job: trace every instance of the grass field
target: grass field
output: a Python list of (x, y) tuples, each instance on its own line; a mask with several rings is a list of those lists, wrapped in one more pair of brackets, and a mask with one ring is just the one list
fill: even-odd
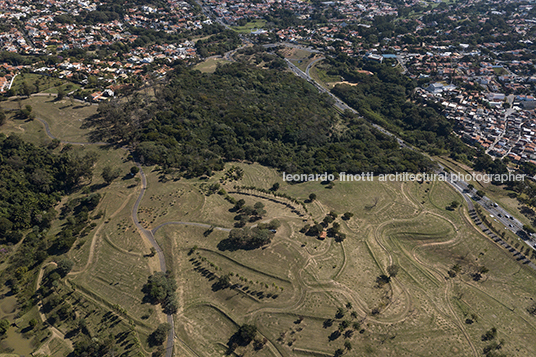
[[(248, 205), (262, 199), (267, 211), (266, 220), (276, 218), (283, 222), (272, 243), (265, 248), (248, 251), (221, 251), (218, 242), (226, 237), (225, 232), (215, 230), (206, 236), (206, 228), (183, 225), (167, 225), (155, 234), (176, 272), (182, 309), (176, 319), (176, 333), (186, 345), (181, 353), (188, 355), (193, 351), (204, 356), (221, 356), (230, 337), (241, 323), (254, 323), (267, 342), (259, 355), (288, 356), (312, 354), (330, 356), (348, 340), (354, 346), (350, 355), (383, 355), (404, 356), (427, 355), (457, 356), (480, 355), (488, 343), (481, 341), (481, 335), (494, 326), (498, 331), (498, 339), (507, 340), (500, 351), (508, 355), (523, 356), (536, 353), (535, 347), (525, 338), (536, 330), (536, 319), (525, 311), (536, 289), (534, 285), (535, 273), (517, 262), (470, 224), (463, 206), (454, 211), (445, 210), (452, 201), (464, 202), (462, 197), (444, 183), (337, 182), (332, 190), (316, 182), (288, 186), (274, 170), (257, 165), (233, 164), (245, 169), (244, 178), (225, 186), (229, 192), (235, 184), (268, 188), (277, 181), (281, 184), (280, 191), (304, 201), (312, 191), (318, 195), (316, 201), (307, 204), (310, 216), (298, 217), (285, 207), (261, 198), (233, 193), (232, 197), (245, 199)], [(233, 222), (227, 211), (233, 206), (216, 196), (203, 197), (202, 191), (183, 199), (174, 197), (172, 192), (193, 192), (202, 182), (183, 179), (166, 184), (167, 196), (157, 184), (153, 195), (162, 199), (155, 207), (150, 228), (169, 218), (156, 213), (175, 201), (188, 205), (188, 214), (199, 219), (192, 222), (208, 221), (223, 227), (231, 227)], [(341, 245), (330, 238), (319, 240), (298, 232), (306, 222), (320, 221), (330, 211), (355, 213), (349, 221), (337, 219), (347, 237)], [(232, 282), (240, 283), (241, 288), (212, 291), (216, 277), (233, 272)], [(375, 281), (391, 265), (399, 266), (398, 274), (381, 288)], [(335, 332), (343, 320), (359, 323), (359, 329), (344, 335), (350, 328), (343, 329), (343, 337)], [(484, 266), (489, 270), (478, 282), (472, 277)], [(346, 311), (344, 317), (334, 317), (340, 306)], [(252, 353), (250, 346), (238, 349), (237, 353)], [(173, 214), (176, 219), (186, 219), (179, 209)], [(212, 207), (217, 217), (206, 216), (201, 212), (210, 212)], [(447, 274), (454, 266), (458, 269), (454, 277)], [(192, 201), (205, 203), (195, 208)], [(266, 298), (267, 294), (277, 294), (277, 298)], [(151, 199), (144, 201), (146, 208), (151, 205)], [(330, 326), (326, 325), (326, 319), (333, 319)], [(193, 254), (189, 254), (193, 246), (198, 246)], [(220, 179), (218, 174), (208, 182)], [(260, 299), (252, 291), (265, 297)], [(344, 308), (349, 301), (352, 307)]]
[(330, 68), (323, 62), (325, 61), (320, 61), (313, 66), (310, 71), (311, 77), (326, 89), (332, 89), (335, 85), (335, 83), (341, 82), (341, 77), (334, 75), (328, 75), (327, 72)]
[[(90, 130), (82, 128), (85, 119), (90, 116), (96, 114), (97, 106), (84, 104), (66, 99), (56, 102), (55, 97), (41, 96), (33, 96), (27, 99), (12, 99), (1, 103), (2, 109), (6, 111), (15, 110), (19, 110), (20, 107), (25, 108), (26, 105), (30, 105), (37, 118), (41, 118), (49, 124), (51, 133), (62, 140), (71, 141), (88, 142), (86, 135)], [(11, 132), (20, 134), (26, 139), (35, 143), (41, 143), (50, 142), (50, 140), (45, 134), (43, 125), (37, 121), (20, 120), (15, 118), (11, 114), (11, 119), (2, 129), (3, 132)]]
[(290, 47), (286, 47), (279, 50), (279, 53), (289, 60), (300, 69), (305, 72), (308, 65), (315, 60), (319, 56), (306, 50), (295, 48)]
[(240, 33), (252, 33), (250, 32), (257, 29), (261, 29), (265, 26), (266, 22), (265, 20), (260, 19), (258, 20), (252, 21), (243, 26), (233, 26), (232, 29), (237, 32)]
[[(318, 182), (288, 184), (277, 171), (255, 164), (231, 163), (244, 171), (243, 177), (235, 181), (224, 181), (224, 171), (204, 179), (169, 178), (155, 167), (145, 167), (147, 189), (138, 210), (139, 219), (146, 229), (155, 231), (155, 236), (165, 255), (167, 267), (176, 277), (179, 310), (175, 316), (176, 356), (221, 356), (226, 352), (228, 341), (242, 323), (256, 324), (263, 348), (253, 352), (253, 344), (237, 348), (235, 355), (284, 356), (332, 356), (337, 349), (346, 349), (346, 356), (480, 356), (492, 342), (502, 341), (500, 352), (510, 356), (536, 356), (536, 345), (531, 341), (536, 331), (536, 318), (527, 311), (536, 292), (536, 272), (518, 262), (508, 253), (475, 228), (468, 217), (463, 198), (444, 182), (336, 182), (333, 188)], [(79, 195), (96, 191), (103, 196), (96, 210), (104, 213), (90, 233), (77, 241), (67, 255), (75, 264), (72, 271), (53, 292), (67, 297), (64, 303), (73, 306), (79, 316), (84, 316), (93, 337), (130, 331), (118, 351), (122, 353), (134, 347), (145, 356), (153, 352), (146, 344), (147, 335), (166, 318), (160, 308), (143, 302), (142, 288), (150, 274), (160, 270), (158, 257), (149, 255), (151, 245), (139, 233), (132, 222), (131, 211), (141, 188), (139, 178), (126, 175), (133, 163), (127, 160), (127, 150), (77, 145), (79, 152), (95, 151), (99, 156), (91, 183)], [(248, 226), (276, 219), (282, 223), (269, 245), (254, 250), (226, 250), (219, 244), (236, 222), (232, 204), (218, 193), (210, 193), (207, 187), (218, 182), (235, 200), (244, 199), (247, 205), (263, 202), (266, 213), (259, 222), (247, 222)], [(94, 113), (95, 107), (79, 107), (53, 102), (47, 97), (33, 97), (20, 103), (35, 106), (36, 115), (47, 119), (53, 134), (63, 139), (86, 141), (87, 131), (75, 123)], [(346, 237), (343, 242), (306, 235), (301, 231), (304, 225), (322, 221), (330, 211), (339, 214), (335, 220)], [(5, 129), (37, 143), (46, 141), (41, 123), (10, 120)], [(305, 203), (308, 211), (300, 215), (287, 205), (287, 201), (251, 190), (239, 190), (234, 186), (251, 186), (267, 190), (275, 183), (281, 184), (278, 191)], [(58, 336), (44, 336), (39, 347), (53, 355), (65, 355), (71, 348)], [(120, 169), (122, 176), (106, 186), (100, 175), (106, 164)], [(233, 288), (219, 289), (215, 283), (219, 277), (228, 274)], [(74, 321), (60, 322), (54, 326), (63, 334), (73, 331)], [(494, 341), (482, 341), (482, 335), (492, 328), (498, 329)], [(51, 235), (60, 230), (62, 221), (56, 221), (49, 231)], [(445, 209), (453, 200), (462, 203), (455, 211)], [(20, 321), (23, 327), (37, 311), (32, 311)], [(444, 159), (452, 170), (467, 169)], [(3, 103), (4, 108), (17, 109), (18, 102)], [(343, 221), (341, 214), (352, 212), (354, 217)], [(311, 202), (307, 199), (312, 192), (317, 198)], [(6, 305), (4, 316), (12, 310)], [(53, 115), (55, 110), (62, 110), (61, 115)]]
[(222, 64), (229, 63), (229, 62), (222, 58), (209, 58), (204, 61), (200, 63), (197, 64), (194, 68), (204, 73), (213, 73), (216, 69), (218, 65), (218, 64)]
[(24, 83), (30, 88), (31, 88), (32, 92), (57, 93), (58, 91), (58, 87), (62, 87), (66, 93), (79, 89), (80, 85), (64, 80), (43, 75), (30, 73), (24, 73), (16, 76), (13, 82), (12, 88), (16, 94), (20, 94)]

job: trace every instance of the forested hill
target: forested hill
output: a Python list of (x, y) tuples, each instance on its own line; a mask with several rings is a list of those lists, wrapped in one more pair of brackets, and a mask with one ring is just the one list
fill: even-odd
[(422, 156), (409, 150), (400, 150), (395, 140), (377, 131), (364, 121), (352, 115), (341, 116), (333, 109), (330, 97), (319, 93), (313, 86), (289, 73), (276, 70), (264, 70), (236, 63), (219, 67), (214, 74), (204, 74), (186, 67), (177, 68), (164, 88), (158, 91), (156, 102), (144, 104), (143, 100), (118, 101), (102, 104), (99, 109), (100, 117), (91, 119), (105, 139), (112, 141), (127, 141), (136, 144), (136, 152), (144, 163), (178, 168), (188, 175), (197, 176), (221, 169), (225, 160), (246, 160), (256, 162), (291, 173), (336, 172), (343, 171), (357, 173), (368, 171), (378, 173), (425, 170), (431, 163)]

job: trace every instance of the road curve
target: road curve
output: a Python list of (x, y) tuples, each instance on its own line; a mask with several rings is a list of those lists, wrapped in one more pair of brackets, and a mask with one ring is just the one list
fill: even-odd
[[(133, 221), (140, 234), (148, 240), (156, 251), (160, 264), (161, 271), (165, 273), (167, 269), (165, 258), (162, 250), (155, 239), (152, 231), (144, 228), (139, 221), (138, 216), (138, 209), (147, 188), (147, 180), (140, 163), (136, 163), (136, 166), (140, 169), (140, 173), (142, 181), (142, 187), (139, 195), (133, 207), (131, 215)], [(171, 327), (168, 334), (165, 357), (172, 357), (173, 353), (174, 339), (175, 333), (173, 315), (169, 314), (167, 316), (167, 322)]]
[(62, 140), (56, 137), (50, 132), (50, 128), (48, 123), (44, 120), (40, 118), (35, 118), (42, 123), (45, 129), (45, 132), (47, 136), (54, 140), (58, 140), (62, 143), (64, 144), (79, 145), (83, 146), (86, 145), (101, 145), (99, 146), (106, 145), (110, 145), (109, 143), (103, 142), (74, 142)]
[(318, 58), (314, 60), (310, 63), (308, 65), (306, 68), (306, 72), (305, 70), (306, 75), (310, 77), (310, 69), (318, 62), (325, 59), (325, 57), (321, 56), (323, 57)]
[[(167, 270), (165, 259), (163, 252), (156, 241), (152, 232), (144, 228), (139, 221), (137, 213), (138, 209), (147, 187), (147, 180), (142, 167), (139, 163), (135, 164), (139, 168), (142, 181), (142, 189), (133, 207), (131, 215), (133, 221), (142, 236), (146, 238), (156, 250), (159, 259), (161, 271), (165, 273)], [(169, 314), (167, 316), (167, 320), (171, 327), (168, 334), (165, 357), (173, 357), (174, 338), (175, 334), (174, 329), (174, 324), (173, 315)], [(50, 131), (48, 123), (42, 119), (37, 118), (44, 126), (46, 135), (53, 139), (59, 140), (61, 143), (75, 145), (109, 145), (109, 143), (99, 142), (73, 142), (65, 141), (55, 137)]]

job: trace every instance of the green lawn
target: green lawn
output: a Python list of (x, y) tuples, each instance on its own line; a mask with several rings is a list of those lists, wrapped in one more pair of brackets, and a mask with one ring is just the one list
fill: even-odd
[[(45, 120), (50, 127), (50, 131), (54, 136), (67, 141), (88, 142), (87, 134), (91, 131), (89, 129), (83, 128), (84, 120), (92, 115), (96, 114), (97, 106), (79, 102), (68, 98), (57, 102), (55, 96), (33, 96), (27, 99), (12, 99), (1, 103), (4, 110), (12, 110), (16, 111), (20, 107), (24, 108), (26, 105), (30, 105), (37, 118)], [(46, 142), (51, 140), (45, 135), (43, 125), (36, 120), (35, 121), (19, 120), (13, 117), (12, 121), (8, 121), (7, 128), (1, 128), (9, 132), (15, 132), (34, 142)]]
[(194, 68), (204, 73), (213, 73), (216, 69), (218, 65), (218, 64), (222, 64), (229, 63), (229, 61), (227, 61), (222, 58), (209, 58), (202, 62), (197, 64)]
[(243, 26), (233, 26), (232, 29), (240, 33), (249, 33), (253, 30), (260, 29), (264, 28), (266, 21), (261, 19), (253, 21), (252, 21)]
[(53, 93), (57, 93), (57, 87), (61, 86), (67, 94), (68, 93), (81, 87), (79, 85), (66, 80), (60, 79), (38, 74), (30, 73), (21, 73), (15, 77), (12, 88), (16, 94), (25, 94), (22, 92), (23, 84), (24, 82), (30, 89), (32, 93), (38, 92)]

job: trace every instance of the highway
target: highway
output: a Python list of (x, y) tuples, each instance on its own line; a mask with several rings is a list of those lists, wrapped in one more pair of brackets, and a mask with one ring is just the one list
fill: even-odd
[(534, 245), (536, 244), (536, 238), (523, 234), (523, 223), (514, 217), (495, 202), (485, 196), (481, 198), (476, 194), (476, 190), (472, 189), (469, 189), (467, 182), (453, 178), (451, 174), (446, 174), (447, 182), (457, 190), (466, 200), (473, 200), (479, 203), (482, 207), (490, 216), (490, 218), (504, 225), (505, 230), (509, 230), (521, 237), (527, 245), (534, 249)]
[[(287, 63), (290, 70), (296, 75), (307, 81), (315, 86), (321, 93), (325, 93), (329, 95), (333, 98), (335, 107), (342, 112), (348, 110), (355, 114), (360, 116), (358, 112), (340, 99), (332, 93), (315, 81), (309, 74), (304, 72), (296, 66), (289, 60), (285, 59)], [(391, 137), (395, 137), (400, 147), (415, 150), (411, 146), (407, 144), (401, 139), (397, 137), (393, 134), (377, 124), (371, 123), (372, 126), (381, 132)], [(306, 70), (308, 73), (310, 67), (313, 63), (311, 63)]]
[[(472, 203), (471, 200), (478, 201), (487, 212), (493, 217), (489, 217), (504, 225), (506, 229), (521, 237), (526, 244), (533, 249), (535, 249), (536, 241), (536, 237), (529, 237), (524, 234), (523, 225), (520, 221), (513, 217), (496, 203), (486, 197), (481, 198), (477, 196), (474, 190), (469, 190), (468, 185), (465, 181), (458, 180), (454, 180), (451, 176), (447, 174), (447, 182), (463, 195), (465, 200)], [(341, 111), (349, 110), (358, 116), (360, 114), (314, 80), (308, 73), (311, 63), (307, 68), (307, 73), (304, 72), (287, 59), (285, 59), (290, 70), (296, 75), (307, 81), (316, 87), (321, 93), (325, 93), (331, 96), (334, 100), (334, 106)], [(398, 137), (377, 124), (371, 123), (372, 126), (381, 132), (389, 136), (395, 137), (401, 148), (406, 148), (412, 150), (418, 150), (406, 143)], [(440, 173), (444, 171), (443, 165), (437, 164), (440, 168)]]

